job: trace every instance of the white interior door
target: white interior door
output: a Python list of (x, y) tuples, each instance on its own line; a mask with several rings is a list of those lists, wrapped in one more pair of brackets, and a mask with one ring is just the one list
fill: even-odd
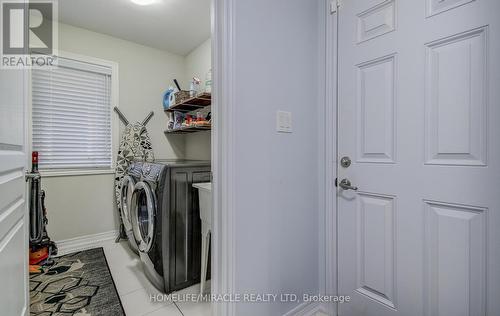
[(459, 316), (500, 315), (500, 12), (500, 0), (343, 0), (338, 15), (339, 116), (338, 145), (339, 158), (349, 156), (352, 160), (351, 167), (338, 167), (339, 180), (349, 179), (358, 191), (338, 189), (338, 276), (339, 294), (352, 296), (352, 303), (339, 304), (339, 316), (379, 316), (398, 315)]
[(12, 316), (29, 315), (28, 290), (28, 240), (27, 236), (28, 222), (25, 199), (25, 185), (24, 172), (26, 164), (26, 150), (25, 141), (26, 129), (25, 118), (27, 100), (26, 85), (26, 72), (21, 70), (2, 70), (0, 72), (0, 281), (0, 314)]

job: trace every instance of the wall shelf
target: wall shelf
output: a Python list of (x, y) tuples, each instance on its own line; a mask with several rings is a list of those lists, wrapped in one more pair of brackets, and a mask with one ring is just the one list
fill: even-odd
[(199, 126), (192, 126), (184, 127), (176, 129), (170, 130), (166, 130), (164, 133), (168, 135), (171, 134), (188, 134), (203, 131), (210, 131), (211, 129), (211, 125), (203, 125)]
[(197, 110), (211, 105), (212, 102), (211, 93), (202, 93), (197, 96), (192, 98), (187, 99), (180, 103), (176, 104), (165, 110), (167, 112), (172, 112), (176, 111), (183, 112), (189, 112)]

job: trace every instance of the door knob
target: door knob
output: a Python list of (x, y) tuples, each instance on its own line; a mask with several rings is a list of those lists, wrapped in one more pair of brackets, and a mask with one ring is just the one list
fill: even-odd
[(354, 191), (358, 190), (358, 187), (354, 186), (353, 187), (349, 179), (344, 179), (340, 181), (339, 186), (344, 190), (354, 190)]
[(343, 157), (342, 157), (340, 162), (342, 167), (347, 168), (351, 165), (352, 162), (350, 158), (351, 157), (345, 156)]

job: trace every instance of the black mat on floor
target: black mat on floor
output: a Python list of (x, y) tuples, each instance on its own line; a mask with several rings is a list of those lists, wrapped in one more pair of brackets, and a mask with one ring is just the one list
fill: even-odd
[(55, 259), (55, 264), (42, 274), (30, 275), (30, 315), (43, 316), (125, 316), (125, 314), (113, 280), (102, 247), (66, 255)]

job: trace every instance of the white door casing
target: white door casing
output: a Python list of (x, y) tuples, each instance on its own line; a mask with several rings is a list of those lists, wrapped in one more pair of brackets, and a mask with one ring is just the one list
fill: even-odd
[(25, 119), (28, 99), (27, 94), (27, 75), (25, 71), (19, 70), (1, 70), (0, 71), (0, 278), (1, 282), (0, 297), (1, 315), (29, 315), (28, 288), (28, 240), (27, 236), (28, 220), (25, 200), (26, 188), (24, 176), (26, 163), (26, 141), (25, 137), (27, 128)]
[(500, 0), (363, 0), (351, 1), (345, 0), (338, 11), (338, 79), (338, 157), (348, 156), (353, 160), (349, 168), (338, 167), (339, 181), (347, 177), (359, 191), (338, 189), (338, 290), (340, 295), (350, 295), (353, 301), (339, 305), (339, 316), (386, 316), (391, 315), (462, 316), (498, 315), (500, 311), (500, 164), (499, 124), (500, 112)]

